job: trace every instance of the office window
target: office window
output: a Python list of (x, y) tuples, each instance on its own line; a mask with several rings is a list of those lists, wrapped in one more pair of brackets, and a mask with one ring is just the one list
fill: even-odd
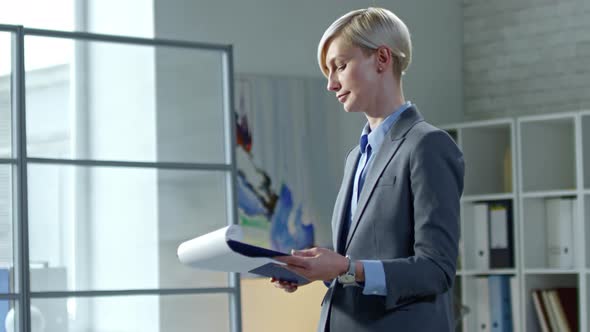
[[(11, 60), (10, 33), (6, 32), (0, 32), (0, 293), (9, 293), (8, 273), (9, 267), (13, 265), (13, 251), (12, 210), (12, 178), (11, 174), (12, 168), (8, 160), (12, 157), (11, 140), (11, 93), (10, 76), (11, 70), (10, 66)], [(2, 317), (2, 311), (0, 308), (0, 320)]]
[(30, 164), (28, 173), (29, 189), (29, 225), (31, 276), (31, 291), (70, 291), (210, 287), (228, 287), (226, 273), (203, 272), (180, 265), (175, 253), (179, 243), (194, 236), (215, 230), (227, 225), (226, 184), (224, 172), (214, 172), (179, 170), (160, 170), (148, 168), (110, 167), (94, 167), (44, 164)]
[[(75, 20), (75, 2), (78, 0), (54, 0), (50, 1), (28, 0), (0, 0), (0, 24), (17, 25), (22, 25), (27, 27), (57, 30), (70, 31), (74, 30)], [(45, 57), (39, 56), (38, 63), (52, 64), (56, 63), (55, 59), (63, 57), (56, 54), (61, 54), (60, 50), (50, 50), (44, 49)], [(56, 61), (61, 62), (62, 60)]]
[[(30, 288), (5, 291), (30, 301), (30, 321), (34, 332), (40, 316), (46, 324), (44, 331), (97, 331), (117, 325), (123, 331), (165, 331), (182, 331), (202, 325), (203, 317), (212, 318), (211, 330), (230, 330), (230, 308), (237, 308), (232, 298), (237, 292), (228, 274), (198, 271), (179, 264), (175, 250), (180, 242), (225, 226), (234, 217), (231, 187), (233, 166), (228, 153), (233, 146), (229, 126), (231, 74), (224, 63), (227, 47), (76, 34), (59, 35), (24, 29), (24, 48), (26, 120), (26, 160), (10, 151), (12, 133), (2, 134), (6, 141), (5, 157), (0, 157), (0, 206), (6, 217), (0, 213), (0, 222), (9, 228), (17, 224), (10, 206), (22, 204), (27, 207), (28, 252)], [(47, 65), (36, 65), (34, 53), (44, 49), (65, 51), (63, 60)], [(12, 174), (23, 165), (27, 182), (26, 200), (17, 203), (19, 185)], [(5, 255), (8, 275), (19, 275), (17, 251)], [(14, 315), (15, 305), (8, 304), (9, 312), (0, 312), (0, 319)], [(119, 317), (128, 317), (129, 325), (121, 326)], [(0, 298), (0, 304), (10, 303), (9, 295)], [(20, 239), (17, 230), (8, 235), (12, 239)], [(202, 310), (202, 315), (184, 313)], [(78, 296), (89, 290), (93, 295)], [(5, 116), (12, 114), (8, 105)]]
[[(14, 260), (15, 234), (13, 224), (13, 169), (7, 159), (14, 158), (14, 152), (12, 148), (13, 123), (12, 114), (12, 95), (11, 77), (13, 73), (12, 68), (12, 44), (13, 34), (7, 31), (0, 31), (0, 270), (9, 271), (15, 264)], [(39, 1), (31, 0), (0, 0), (0, 24), (26, 25), (30, 27), (60, 30), (74, 30), (74, 0)], [(72, 60), (72, 50), (65, 47), (49, 47), (41, 42), (31, 46), (26, 65), (31, 81), (32, 94), (37, 99), (43, 98), (43, 90), (49, 89), (58, 84), (54, 79), (47, 79), (46, 73), (57, 67), (68, 67)], [(34, 136), (31, 144), (45, 145), (53, 143), (47, 141), (48, 137)], [(11, 278), (16, 274), (10, 272), (6, 277)], [(39, 77), (46, 78), (40, 86)], [(0, 310), (0, 324), (4, 317)], [(14, 285), (13, 279), (9, 281), (9, 285)]]
[(11, 149), (11, 91), (12, 91), (10, 82), (11, 67), (10, 65), (12, 60), (11, 51), (11, 34), (9, 33), (0, 31), (0, 159), (5, 158), (10, 158), (12, 154)]

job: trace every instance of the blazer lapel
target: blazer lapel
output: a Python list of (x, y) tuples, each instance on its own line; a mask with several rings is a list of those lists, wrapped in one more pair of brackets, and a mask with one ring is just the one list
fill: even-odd
[(350, 153), (351, 157), (347, 158), (347, 162), (344, 170), (343, 181), (335, 206), (335, 210), (336, 214), (335, 217), (332, 221), (332, 229), (336, 230), (333, 234), (333, 245), (338, 253), (343, 248), (338, 248), (341, 244), (340, 237), (342, 230), (343, 222), (349, 222), (344, 218), (349, 218), (349, 208), (352, 190), (352, 186), (356, 168), (360, 156), (359, 152), (359, 148), (357, 145)]
[(390, 129), (387, 136), (378, 151), (368, 171), (366, 179), (360, 194), (356, 210), (351, 223), (347, 238), (344, 252), (346, 251), (357, 228), (360, 219), (373, 192), (376, 184), (379, 178), (396, 153), (403, 142), (408, 131), (418, 122), (423, 121), (423, 117), (413, 105), (401, 114), (399, 118)]

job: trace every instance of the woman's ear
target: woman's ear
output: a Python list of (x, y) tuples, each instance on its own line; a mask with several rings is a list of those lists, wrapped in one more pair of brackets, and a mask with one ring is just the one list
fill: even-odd
[(391, 65), (392, 58), (392, 54), (389, 48), (385, 47), (386, 46), (382, 46), (378, 48), (377, 47), (376, 53), (377, 67), (380, 68), (386, 68)]

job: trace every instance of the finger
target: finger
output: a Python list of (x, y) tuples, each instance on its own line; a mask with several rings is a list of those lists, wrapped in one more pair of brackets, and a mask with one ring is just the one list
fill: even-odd
[(287, 291), (291, 292), (295, 291), (298, 287), (296, 284), (293, 284), (289, 285), (283, 288)]
[(294, 256), (305, 257), (315, 257), (317, 254), (317, 248), (310, 248), (312, 249), (296, 250), (292, 250), (291, 254)]
[(280, 281), (280, 284), (283, 286), (288, 287), (292, 287), (297, 286), (297, 284), (289, 281)]
[(297, 289), (297, 287), (292, 287), (294, 288), (285, 288), (284, 290), (289, 293), (292, 293), (296, 291)]

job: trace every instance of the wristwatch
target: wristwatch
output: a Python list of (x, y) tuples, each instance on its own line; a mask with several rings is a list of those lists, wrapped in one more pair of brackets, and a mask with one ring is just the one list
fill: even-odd
[(346, 272), (342, 274), (337, 277), (338, 282), (342, 284), (344, 286), (350, 286), (357, 285), (355, 273), (356, 271), (356, 266), (355, 262), (351, 260), (350, 256), (347, 255), (346, 257), (348, 261), (348, 268)]

